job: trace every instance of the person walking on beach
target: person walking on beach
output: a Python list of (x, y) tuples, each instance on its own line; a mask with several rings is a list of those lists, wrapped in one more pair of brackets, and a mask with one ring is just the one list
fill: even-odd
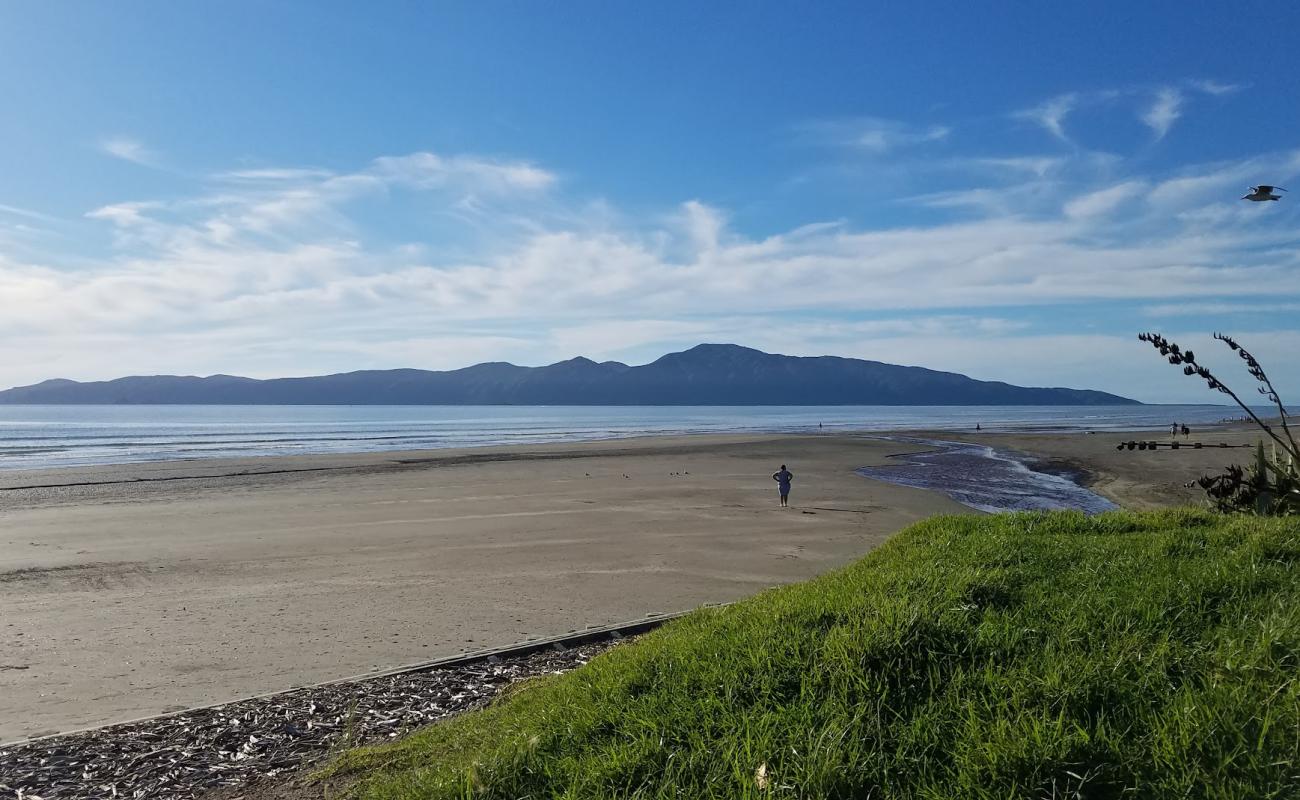
[(794, 477), (792, 473), (788, 471), (786, 465), (782, 464), (779, 471), (775, 472), (772, 476), (773, 480), (778, 482), (780, 498), (780, 505), (783, 507), (788, 507), (788, 497), (791, 487), (791, 483)]

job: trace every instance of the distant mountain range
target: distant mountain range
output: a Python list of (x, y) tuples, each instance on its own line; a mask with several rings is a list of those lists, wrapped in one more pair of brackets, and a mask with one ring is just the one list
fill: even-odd
[(1104, 405), (1139, 404), (1134, 400), (1099, 391), (1064, 388), (1026, 388), (999, 382), (979, 381), (960, 374), (840, 357), (791, 357), (728, 344), (703, 344), (638, 367), (610, 361), (598, 363), (581, 357), (541, 367), (523, 367), (496, 361), (450, 371), (407, 369), (361, 371), (313, 377), (262, 380), (232, 376), (136, 376), (94, 383), (57, 379), (0, 392), (0, 404), (141, 404), (500, 405)]

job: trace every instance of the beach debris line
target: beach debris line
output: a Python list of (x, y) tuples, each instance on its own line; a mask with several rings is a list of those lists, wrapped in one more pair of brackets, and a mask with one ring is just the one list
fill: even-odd
[(521, 679), (570, 671), (615, 644), (619, 636), (608, 641), (546, 648), (519, 655), (493, 655), (483, 660), (313, 687), (109, 727), (0, 747), (0, 798), (83, 800), (114, 797), (159, 800), (189, 800), (215, 789), (244, 785), (252, 780), (286, 774), (325, 756), (334, 748), (390, 739), (445, 718), (486, 704), (506, 686)]
[(1163, 448), (1172, 450), (1214, 448), (1222, 449), (1233, 448), (1247, 448), (1254, 446), (1250, 444), (1232, 444), (1225, 442), (1214, 443), (1194, 442), (1181, 442), (1175, 441), (1167, 442), (1132, 440), (1118, 442), (1116, 450), (1155, 450)]

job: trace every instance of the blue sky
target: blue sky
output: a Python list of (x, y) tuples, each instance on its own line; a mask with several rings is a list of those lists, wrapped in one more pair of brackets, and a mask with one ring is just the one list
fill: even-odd
[[(702, 341), (728, 341), (795, 355), (837, 354), (933, 367), (1024, 384), (1101, 388), (1152, 401), (1217, 400), (1135, 340), (1139, 330), (1163, 330), (1230, 374), (1235, 361), (1208, 343), (1210, 331), (1230, 331), (1259, 354), (1285, 392), (1300, 396), (1294, 353), (1300, 351), (1300, 74), (1287, 36), (1300, 28), (1300, 8), (1290, 4), (1084, 3), (785, 4), (603, 3), (53, 3), (13, 0), (0, 6), (0, 303), (0, 385), (152, 373), (294, 375), (401, 366), (448, 369), (488, 359), (538, 365), (577, 355), (639, 363)], [(1245, 203), (1238, 197), (1261, 181), (1298, 189), (1278, 203)]]

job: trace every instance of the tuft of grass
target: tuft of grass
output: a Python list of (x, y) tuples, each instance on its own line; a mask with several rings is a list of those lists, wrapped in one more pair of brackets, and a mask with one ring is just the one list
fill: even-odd
[(702, 610), (597, 658), (580, 670), (536, 682), (489, 708), (429, 728), (394, 744), (349, 751), (327, 769), (362, 798), (994, 798), (1276, 798), (1300, 796), (1300, 522), (1178, 510), (1148, 513), (1118, 512), (1091, 517), (1066, 512), (934, 518), (913, 526), (857, 563), (811, 581), (769, 591), (724, 609)]

